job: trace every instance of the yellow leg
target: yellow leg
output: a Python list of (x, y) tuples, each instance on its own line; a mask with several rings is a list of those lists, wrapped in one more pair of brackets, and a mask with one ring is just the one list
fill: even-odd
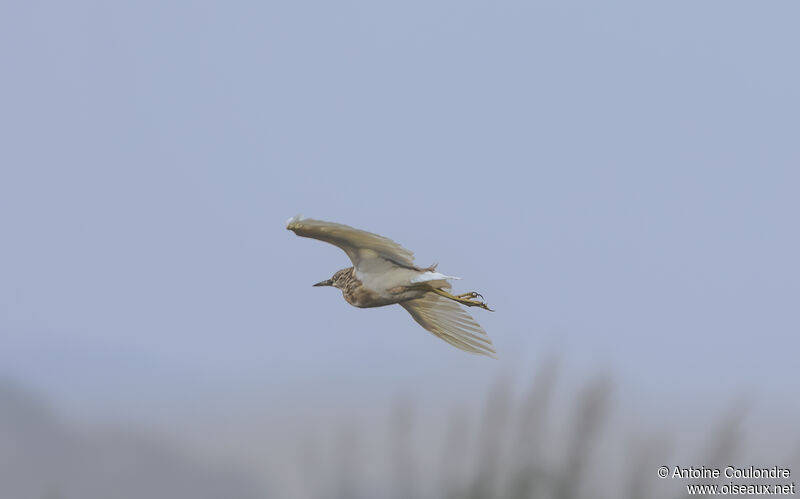
[(474, 292), (467, 293), (460, 295), (453, 295), (440, 288), (433, 288), (432, 291), (439, 295), (467, 306), (477, 306), (490, 311), (494, 311), (488, 307), (487, 304), (481, 301), (471, 299), (481, 295)]

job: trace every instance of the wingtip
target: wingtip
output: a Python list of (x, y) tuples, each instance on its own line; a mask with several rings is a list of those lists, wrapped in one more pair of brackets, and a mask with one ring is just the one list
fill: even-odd
[(288, 230), (292, 230), (297, 224), (299, 222), (303, 220), (304, 218), (302, 214), (298, 214), (293, 217), (289, 218), (286, 223), (286, 227)]
[(483, 346), (479, 353), (479, 354), (493, 359), (497, 359), (497, 353), (491, 341), (492, 340), (488, 340), (488, 344)]

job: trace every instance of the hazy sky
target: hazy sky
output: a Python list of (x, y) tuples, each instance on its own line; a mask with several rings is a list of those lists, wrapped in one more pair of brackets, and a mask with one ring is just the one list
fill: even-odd
[[(0, 3), (0, 370), (72, 405), (88, 404), (106, 411), (150, 411), (141, 401), (209, 395), (272, 400), (339, 399), (418, 389), (434, 398), (454, 390), (464, 396), (502, 369), (527, 370), (553, 351), (582, 374), (606, 368), (657, 408), (676, 400), (750, 391), (779, 408), (796, 407), (800, 321), (800, 76), (797, 2), (489, 2), (355, 1), (333, 2), (57, 2)], [(470, 310), (495, 341), (499, 361), (467, 355), (428, 335), (399, 307), (361, 311), (347, 305), (335, 290), (310, 287), (350, 263), (339, 249), (286, 232), (285, 219), (299, 213), (383, 233), (416, 252), (418, 262), (464, 278), (455, 289), (480, 291), (497, 313)]]

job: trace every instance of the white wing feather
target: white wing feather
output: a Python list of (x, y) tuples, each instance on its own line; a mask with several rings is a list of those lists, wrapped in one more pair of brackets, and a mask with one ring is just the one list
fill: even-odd
[(423, 328), (454, 346), (468, 352), (495, 357), (495, 351), (488, 335), (474, 319), (455, 302), (429, 292), (422, 298), (400, 303)]
[(429, 282), (427, 281), (444, 280), (451, 279), (460, 280), (460, 277), (450, 276), (445, 275), (438, 272), (432, 271), (428, 271), (417, 275), (411, 279), (411, 283)]

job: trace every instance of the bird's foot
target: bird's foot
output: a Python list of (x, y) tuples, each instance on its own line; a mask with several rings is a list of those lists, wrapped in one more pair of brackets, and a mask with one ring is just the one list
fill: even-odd
[(460, 295), (453, 295), (439, 288), (433, 290), (434, 292), (442, 296), (457, 302), (463, 305), (471, 307), (476, 306), (489, 311), (495, 311), (490, 309), (486, 303), (482, 301), (474, 299), (479, 296), (482, 298), (484, 297), (478, 293), (474, 292), (465, 293)]

